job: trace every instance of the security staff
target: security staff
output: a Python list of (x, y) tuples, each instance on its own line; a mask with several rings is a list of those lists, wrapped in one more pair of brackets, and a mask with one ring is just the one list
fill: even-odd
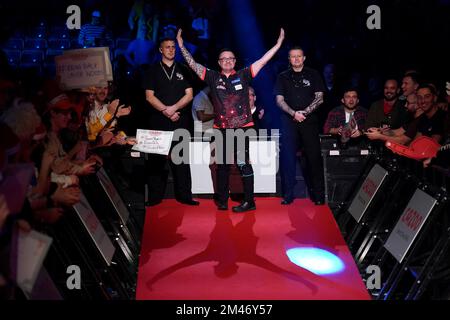
[(308, 174), (312, 199), (316, 205), (324, 204), (324, 178), (319, 136), (319, 124), (317, 115), (315, 111), (323, 101), (323, 97), (325, 90), (324, 85), (319, 73), (315, 70), (304, 66), (305, 56), (301, 47), (293, 47), (289, 52), (290, 68), (278, 75), (275, 88), (276, 100), (278, 106), (282, 109), (281, 130), (281, 157), (280, 162), (283, 199), (281, 203), (285, 205), (292, 203), (294, 198), (293, 189), (296, 182), (296, 156), (298, 145), (302, 144), (307, 162)]
[[(152, 107), (150, 117), (149, 127), (153, 130), (173, 131), (180, 128), (189, 130), (192, 125), (192, 118), (190, 104), (193, 98), (193, 90), (189, 80), (189, 72), (187, 68), (175, 62), (175, 41), (171, 39), (163, 39), (160, 43), (159, 49), (161, 53), (162, 57), (161, 61), (151, 67), (144, 78), (144, 86), (146, 90), (146, 99)], [(168, 159), (166, 156), (155, 154), (148, 154), (148, 159), (146, 162), (146, 168), (149, 190), (147, 205), (155, 205), (161, 202), (164, 194), (167, 177), (164, 167)], [(184, 163), (175, 165), (171, 159), (169, 154), (169, 163), (171, 167), (174, 181), (175, 198), (181, 203), (198, 206), (199, 202), (192, 199), (191, 186), (192, 184), (189, 164)]]

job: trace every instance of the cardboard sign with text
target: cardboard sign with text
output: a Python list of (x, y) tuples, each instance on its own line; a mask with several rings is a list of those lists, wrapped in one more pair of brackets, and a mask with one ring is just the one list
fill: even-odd
[(105, 47), (94, 48), (71, 50), (65, 51), (63, 55), (57, 56), (55, 57), (56, 73), (61, 89), (66, 90), (88, 88), (86, 87), (96, 86), (101, 87), (106, 86), (108, 82), (113, 80), (111, 63), (109, 56), (109, 48)]

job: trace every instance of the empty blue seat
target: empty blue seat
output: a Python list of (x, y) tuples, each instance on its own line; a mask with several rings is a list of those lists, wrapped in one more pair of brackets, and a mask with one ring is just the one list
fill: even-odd
[(28, 50), (41, 49), (46, 49), (47, 47), (47, 41), (44, 39), (39, 39), (36, 38), (32, 39), (26, 39), (24, 49)]
[(33, 28), (27, 32), (27, 36), (30, 38), (41, 39), (45, 39), (47, 36), (47, 28), (44, 26), (40, 26)]
[(4, 50), (8, 60), (8, 63), (12, 66), (18, 66), (21, 60), (21, 51), (19, 50), (10, 50), (6, 49), (8, 50)]
[(23, 39), (17, 38), (11, 38), (2, 46), (4, 49), (15, 50), (22, 50), (24, 47), (24, 43)]
[(39, 50), (24, 50), (23, 52), (22, 50), (21, 60), (21, 64), (40, 64), (43, 62), (44, 58), (44, 56), (43, 51)]
[(68, 30), (67, 27), (54, 27), (50, 30), (49, 37), (49, 38), (62, 39), (70, 39), (70, 35)]
[(70, 41), (67, 39), (59, 39), (51, 38), (53, 39), (48, 39), (47, 44), (48, 42), (48, 48), (57, 50), (55, 49), (65, 50), (70, 49), (71, 45)]

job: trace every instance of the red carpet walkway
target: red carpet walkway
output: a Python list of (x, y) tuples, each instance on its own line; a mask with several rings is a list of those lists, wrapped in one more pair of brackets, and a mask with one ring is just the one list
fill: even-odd
[[(162, 299), (166, 300), (251, 299), (289, 300), (296, 299), (370, 299), (350, 253), (339, 231), (332, 214), (327, 206), (316, 206), (308, 200), (298, 199), (290, 206), (280, 206), (280, 198), (257, 198), (257, 211), (240, 214), (217, 210), (212, 200), (201, 200), (200, 206), (194, 207), (180, 204), (174, 200), (165, 200), (162, 204), (147, 209), (145, 227), (139, 269), (137, 292), (136, 299)], [(319, 275), (294, 264), (289, 259), (286, 251), (293, 248), (319, 248), (332, 253), (342, 260), (345, 268), (338, 273)], [(228, 205), (236, 205), (230, 201)]]

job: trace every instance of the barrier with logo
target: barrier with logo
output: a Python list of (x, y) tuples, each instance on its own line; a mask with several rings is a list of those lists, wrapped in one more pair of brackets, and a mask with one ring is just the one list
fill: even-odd
[[(422, 163), (390, 154), (372, 157), (375, 164), (361, 177), (348, 205), (341, 213), (339, 223), (350, 249), (361, 272), (371, 265), (380, 267), (382, 274), (382, 287), (371, 291), (372, 295), (378, 299), (417, 299), (425, 297), (437, 297), (450, 288), (450, 217), (447, 217), (449, 209), (448, 192), (450, 185), (450, 175), (441, 169), (433, 167), (424, 169)], [(385, 168), (386, 175), (380, 168)]]

